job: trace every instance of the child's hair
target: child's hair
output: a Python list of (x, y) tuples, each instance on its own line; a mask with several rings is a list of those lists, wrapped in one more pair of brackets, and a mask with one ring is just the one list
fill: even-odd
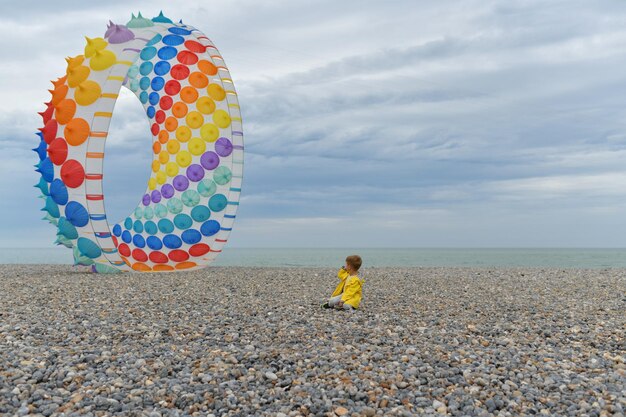
[(351, 255), (346, 258), (346, 263), (350, 265), (355, 271), (359, 270), (362, 264), (362, 260), (360, 256), (356, 255)]

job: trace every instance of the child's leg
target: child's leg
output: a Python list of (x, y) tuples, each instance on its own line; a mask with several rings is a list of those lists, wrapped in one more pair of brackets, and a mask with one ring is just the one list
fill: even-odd
[(340, 295), (333, 297), (330, 298), (328, 302), (329, 307), (333, 307), (334, 308), (339, 302), (340, 301), (343, 294), (340, 294)]

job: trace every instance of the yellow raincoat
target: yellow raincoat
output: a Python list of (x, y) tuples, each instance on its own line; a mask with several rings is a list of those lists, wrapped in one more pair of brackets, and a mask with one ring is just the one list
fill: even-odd
[(334, 297), (342, 294), (341, 300), (346, 304), (348, 304), (355, 308), (358, 308), (362, 297), (362, 288), (364, 281), (356, 275), (350, 276), (346, 270), (342, 268), (337, 274), (340, 281), (331, 296)]

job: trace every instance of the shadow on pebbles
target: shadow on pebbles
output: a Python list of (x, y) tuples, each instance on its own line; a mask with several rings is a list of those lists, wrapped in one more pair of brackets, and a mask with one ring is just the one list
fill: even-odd
[(0, 415), (88, 416), (123, 415), (136, 416), (233, 415), (288, 416), (311, 415), (325, 416), (422, 415), (486, 416), (550, 415), (595, 416), (623, 416), (626, 409), (626, 270), (492, 269), (450, 268), (386, 268), (366, 270), (363, 307), (356, 313), (320, 309), (319, 305), (337, 283), (334, 269), (210, 268), (193, 273), (94, 275), (70, 267), (41, 265), (19, 266), (3, 265), (0, 274)]

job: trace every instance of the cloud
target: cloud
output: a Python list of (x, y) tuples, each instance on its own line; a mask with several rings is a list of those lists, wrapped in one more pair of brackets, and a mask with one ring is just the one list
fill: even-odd
[[(231, 243), (242, 246), (323, 246), (332, 244), (344, 246), (466, 246), (625, 245), (626, 241), (614, 232), (625, 204), (626, 110), (623, 103), (626, 34), (621, 17), (626, 7), (618, 3), (515, 1), (443, 1), (417, 5), (413, 2), (332, 2), (250, 1), (236, 0), (217, 9), (195, 1), (186, 2), (175, 12), (207, 33), (218, 45), (231, 69), (241, 101), (246, 139), (246, 165), (241, 207)], [(0, 34), (8, 43), (13, 58), (0, 65), (5, 100), (0, 104), (2, 166), (0, 192), (13, 194), (12, 200), (3, 204), (2, 230), (16, 230), (13, 224), (35, 222), (33, 205), (30, 168), (39, 112), (47, 97), (48, 79), (64, 72), (64, 56), (82, 52), (84, 34), (99, 35), (109, 17), (121, 23), (140, 8), (147, 15), (169, 10), (165, 1), (139, 2), (129, 11), (127, 3), (116, 1), (103, 6), (85, 5), (77, 9), (69, 2), (47, 3), (36, 9), (10, 4), (3, 16)], [(105, 164), (106, 205), (116, 219), (131, 211), (142, 195), (149, 171), (150, 135), (140, 104), (128, 93), (118, 101), (109, 139)], [(35, 19), (35, 11), (49, 16), (47, 20)], [(29, 225), (32, 236), (39, 236), (38, 228)], [(58, 22), (72, 22), (60, 31)]]

